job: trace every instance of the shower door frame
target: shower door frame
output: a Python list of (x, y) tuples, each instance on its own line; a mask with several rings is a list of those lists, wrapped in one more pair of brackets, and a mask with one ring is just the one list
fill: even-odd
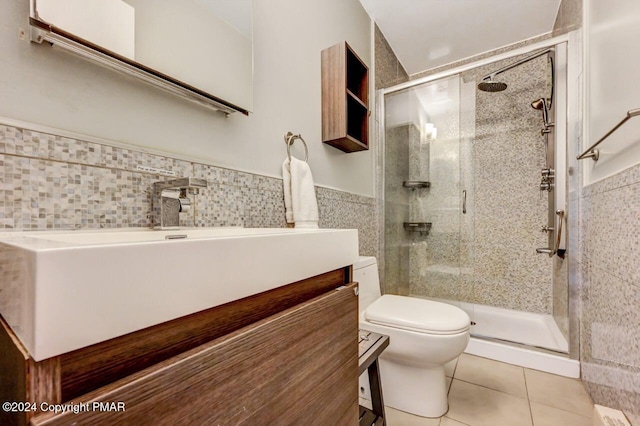
[[(377, 174), (376, 195), (379, 221), (379, 250), (378, 263), (381, 272), (385, 270), (385, 176), (385, 96), (393, 93), (452, 76), (483, 66), (521, 55), (527, 54), (540, 49), (549, 48), (561, 44), (566, 44), (566, 52), (576, 49), (580, 49), (575, 37), (571, 33), (565, 34), (519, 48), (447, 70), (376, 91), (376, 134), (378, 143), (376, 148), (377, 166)], [(574, 281), (573, 274), (569, 274), (567, 294), (568, 300), (569, 332), (569, 346), (568, 357), (575, 360), (579, 360), (579, 291), (579, 283)], [(570, 79), (568, 69), (559, 80), (564, 81), (563, 87), (558, 90), (556, 99), (566, 98), (558, 103), (565, 108), (557, 108), (555, 135), (557, 139), (555, 145), (563, 144), (565, 152), (567, 148), (567, 93), (579, 92), (582, 88), (569, 87), (573, 84), (579, 84)], [(568, 221), (576, 223), (578, 212), (570, 212)], [(574, 256), (568, 256), (569, 265), (568, 270), (575, 266)], [(565, 63), (567, 68), (573, 66), (569, 62), (572, 55), (565, 54), (568, 58)], [(385, 289), (384, 273), (380, 273), (381, 284)], [(530, 347), (526, 344), (514, 343), (523, 347)], [(533, 349), (545, 351), (544, 348), (531, 347)], [(563, 187), (560, 192), (565, 192), (567, 188)], [(568, 241), (565, 235), (562, 242)], [(565, 186), (567, 180), (562, 179)], [(566, 170), (569, 170), (568, 164)]]

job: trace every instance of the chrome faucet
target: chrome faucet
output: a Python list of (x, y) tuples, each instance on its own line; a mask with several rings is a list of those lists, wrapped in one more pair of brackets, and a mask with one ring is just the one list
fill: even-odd
[(153, 225), (155, 229), (177, 229), (179, 226), (179, 213), (189, 211), (191, 203), (187, 195), (197, 195), (200, 188), (207, 188), (207, 181), (203, 179), (188, 177), (164, 181), (153, 182), (152, 204), (153, 218)]

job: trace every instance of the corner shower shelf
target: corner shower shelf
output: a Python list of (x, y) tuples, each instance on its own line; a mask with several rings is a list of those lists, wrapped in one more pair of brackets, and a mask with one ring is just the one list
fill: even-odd
[(404, 230), (410, 232), (415, 232), (426, 233), (428, 234), (432, 226), (432, 223), (422, 222), (403, 222)]
[(411, 189), (426, 188), (430, 188), (431, 184), (430, 182), (426, 181), (403, 181), (403, 187)]

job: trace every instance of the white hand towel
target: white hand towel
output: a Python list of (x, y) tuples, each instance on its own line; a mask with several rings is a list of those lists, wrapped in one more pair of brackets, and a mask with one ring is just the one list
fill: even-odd
[(282, 166), (283, 174), (284, 196), (287, 223), (295, 223), (295, 228), (318, 228), (318, 224), (319, 216), (314, 184), (312, 174), (307, 162), (291, 157), (291, 159), (286, 158)]

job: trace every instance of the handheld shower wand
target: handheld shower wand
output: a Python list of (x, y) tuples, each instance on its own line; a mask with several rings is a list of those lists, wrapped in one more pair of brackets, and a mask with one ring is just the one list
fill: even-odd
[(555, 125), (549, 121), (549, 109), (546, 98), (539, 98), (531, 103), (532, 108), (537, 110), (541, 110), (543, 115), (544, 126), (547, 128)]

